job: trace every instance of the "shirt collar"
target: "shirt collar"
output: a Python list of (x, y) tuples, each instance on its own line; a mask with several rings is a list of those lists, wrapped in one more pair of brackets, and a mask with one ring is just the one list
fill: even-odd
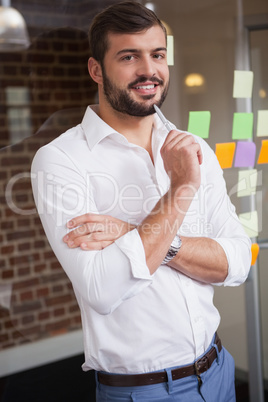
[(106, 137), (117, 132), (103, 121), (98, 115), (99, 105), (90, 105), (87, 109), (83, 118), (81, 125), (84, 132), (90, 149), (94, 149), (92, 148)]
[[(122, 135), (116, 131), (101, 119), (98, 115), (99, 105), (90, 105), (87, 109), (83, 118), (81, 125), (86, 137), (89, 148), (91, 149), (105, 138), (113, 134), (116, 134), (122, 137)], [(154, 133), (157, 132), (161, 137), (167, 134), (167, 130), (157, 115), (155, 113), (154, 120)]]

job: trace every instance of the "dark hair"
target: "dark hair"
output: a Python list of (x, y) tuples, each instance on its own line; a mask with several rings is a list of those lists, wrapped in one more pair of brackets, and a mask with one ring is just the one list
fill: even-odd
[(166, 29), (155, 13), (141, 4), (135, 1), (124, 1), (110, 6), (95, 16), (91, 25), (89, 32), (89, 43), (92, 55), (95, 59), (103, 65), (104, 56), (108, 49), (108, 33), (138, 33), (157, 25), (161, 27), (166, 35)]

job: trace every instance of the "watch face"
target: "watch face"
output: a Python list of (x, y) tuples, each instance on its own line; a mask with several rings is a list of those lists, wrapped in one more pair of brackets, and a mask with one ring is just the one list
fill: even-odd
[(182, 243), (181, 239), (179, 235), (176, 235), (172, 243), (172, 246), (176, 247), (178, 249), (180, 248)]

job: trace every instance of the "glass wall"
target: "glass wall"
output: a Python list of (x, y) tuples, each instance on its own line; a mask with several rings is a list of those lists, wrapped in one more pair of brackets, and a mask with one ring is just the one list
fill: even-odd
[[(7, 376), (20, 371), (75, 355), (83, 352), (80, 315), (70, 282), (55, 257), (47, 241), (34, 205), (30, 182), (30, 168), (32, 159), (37, 149), (81, 121), (86, 105), (97, 102), (97, 88), (88, 76), (87, 67), (88, 52), (87, 31), (92, 17), (105, 6), (117, 2), (110, 0), (45, 0), (12, 0), (12, 7), (18, 10), (25, 20), (30, 39), (30, 46), (23, 50), (2, 49), (0, 55), (0, 181), (1, 185), (0, 282), (0, 377)], [(170, 66), (171, 83), (168, 97), (163, 108), (164, 114), (182, 130), (188, 130), (189, 111), (208, 111), (212, 114), (208, 142), (214, 151), (217, 143), (232, 142), (233, 114), (239, 110), (233, 95), (234, 71), (237, 67), (238, 52), (244, 52), (239, 46), (239, 29), (249, 17), (259, 17), (265, 30), (268, 12), (268, 0), (201, 0), (156, 0), (147, 5), (154, 8), (159, 17), (168, 25), (174, 38), (174, 65)], [(246, 326), (245, 285), (238, 288), (216, 288), (215, 302), (222, 315), (220, 333), (226, 346), (235, 357), (238, 376), (246, 376), (248, 369), (247, 334)], [(251, 49), (252, 69), (254, 73), (253, 97), (254, 131), (256, 127), (257, 111), (268, 109), (267, 64), (267, 31), (251, 32), (248, 44)], [(262, 343), (265, 379), (268, 380), (268, 332), (265, 308), (267, 279), (266, 257), (264, 250), (260, 256), (260, 270), (261, 276), (260, 299), (262, 310)], [(244, 206), (234, 190), (238, 180), (238, 168), (224, 169), (228, 190), (238, 212), (244, 212)], [(263, 200), (259, 217), (260, 237), (266, 240), (266, 197), (267, 193), (266, 172), (263, 164), (256, 168), (263, 173), (261, 188)], [(257, 140), (257, 153), (262, 143)]]

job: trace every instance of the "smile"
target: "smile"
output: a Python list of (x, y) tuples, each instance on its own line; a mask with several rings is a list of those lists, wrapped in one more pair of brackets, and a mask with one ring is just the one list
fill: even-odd
[(134, 89), (153, 89), (157, 86), (153, 84), (149, 85), (142, 85), (134, 87)]

